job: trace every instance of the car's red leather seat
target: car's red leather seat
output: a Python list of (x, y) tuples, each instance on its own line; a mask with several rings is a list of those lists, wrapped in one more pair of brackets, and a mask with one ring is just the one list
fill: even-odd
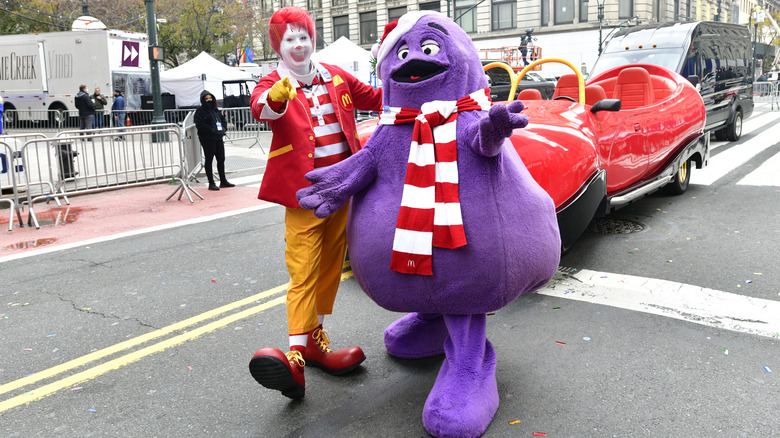
[(653, 88), (649, 73), (644, 68), (638, 67), (629, 67), (620, 71), (616, 83), (613, 97), (621, 100), (621, 109), (633, 109), (652, 104), (654, 101), (654, 95)]
[(676, 83), (670, 79), (661, 76), (655, 75), (651, 75), (651, 79), (654, 93), (654, 101), (658, 102), (672, 95), (677, 87)]
[(526, 89), (519, 92), (518, 99), (522, 101), (528, 100), (542, 100), (542, 96), (540, 91), (536, 89)]
[(600, 85), (587, 85), (585, 88), (585, 103), (588, 105), (592, 105), (599, 101), (607, 98), (606, 92), (604, 90)]
[(576, 74), (565, 74), (560, 77), (557, 82), (556, 87), (554, 91), (553, 98), (554, 99), (560, 96), (567, 96), (579, 101), (579, 97), (578, 78)]

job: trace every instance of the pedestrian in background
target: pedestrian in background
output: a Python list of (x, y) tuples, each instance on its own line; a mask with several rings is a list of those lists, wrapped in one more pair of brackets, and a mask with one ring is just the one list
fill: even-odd
[[(121, 93), (121, 90), (115, 89), (113, 93), (114, 97), (111, 110), (112, 110), (112, 118), (114, 127), (122, 127), (126, 126), (125, 100)], [(118, 139), (122, 140), (123, 136), (118, 137)], [(123, 130), (119, 132), (125, 132)]]
[(94, 102), (88, 93), (86, 85), (82, 84), (79, 88), (79, 91), (75, 98), (75, 105), (79, 112), (79, 130), (85, 130), (91, 128), (92, 124), (92, 117), (94, 117), (95, 107)]
[(521, 42), (519, 48), (524, 65), (529, 65), (528, 57), (527, 55), (530, 50), (531, 53), (531, 60), (534, 61), (534, 56), (533, 52), (534, 50), (532, 32), (533, 34), (533, 29), (527, 29), (525, 34), (521, 38)]
[[(227, 188), (236, 186), (227, 181), (225, 173), (225, 151), (223, 138), (226, 134), (227, 123), (224, 115), (219, 109), (214, 95), (204, 89), (200, 97), (201, 106), (195, 111), (194, 118), (199, 139), (204, 152), (205, 160), (205, 172), (209, 183), (208, 190), (218, 190), (221, 188)], [(217, 168), (220, 180), (219, 188), (214, 181), (212, 163), (215, 157), (217, 161)]]
[(101, 94), (100, 88), (95, 88), (94, 92), (91, 97), (94, 103), (95, 111), (95, 116), (92, 123), (92, 128), (104, 128), (104, 108), (107, 104), (107, 100), (104, 95)]
[(3, 122), (4, 106), (4, 102), (2, 98), (2, 96), (0, 96), (0, 135), (4, 134), (3, 133)]

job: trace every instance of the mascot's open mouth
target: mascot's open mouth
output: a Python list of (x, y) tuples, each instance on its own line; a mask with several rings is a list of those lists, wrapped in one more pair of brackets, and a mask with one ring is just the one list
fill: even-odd
[(426, 80), (444, 72), (447, 68), (434, 63), (421, 60), (411, 60), (393, 74), (392, 79), (397, 82), (406, 83), (414, 83)]

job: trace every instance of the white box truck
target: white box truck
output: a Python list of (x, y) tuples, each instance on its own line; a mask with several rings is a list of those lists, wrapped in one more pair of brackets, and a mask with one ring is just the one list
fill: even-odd
[(146, 34), (108, 29), (95, 29), (44, 33), (0, 36), (0, 92), (5, 102), (5, 121), (13, 126), (21, 121), (48, 122), (52, 125), (63, 120), (63, 112), (70, 111), (69, 116), (76, 116), (74, 100), (81, 84), (87, 85), (90, 95), (97, 86), (109, 100), (106, 110), (110, 110), (113, 98), (113, 89), (119, 89), (125, 97), (127, 110), (141, 108), (141, 95), (151, 93), (150, 68), (148, 50), (148, 38)]

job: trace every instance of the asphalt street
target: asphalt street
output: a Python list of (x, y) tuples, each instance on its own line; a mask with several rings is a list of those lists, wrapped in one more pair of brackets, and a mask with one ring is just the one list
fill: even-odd
[[(255, 383), (248, 371), (248, 360), (259, 347), (286, 347), (284, 288), (288, 278), (284, 262), (283, 208), (273, 207), (133, 235), (0, 261), (0, 435), (11, 437), (179, 437), (426, 437), (421, 420), (423, 404), (441, 366), (441, 357), (416, 361), (392, 359), (383, 351), (382, 330), (401, 315), (380, 308), (365, 295), (347, 268), (333, 315), (325, 320), (334, 348), (361, 345), (368, 358), (358, 370), (340, 378), (307, 368), (307, 395), (302, 401), (292, 401)], [(778, 436), (780, 335), (768, 329), (778, 326), (780, 293), (776, 248), (780, 245), (780, 180), (775, 176), (768, 185), (739, 184), (767, 163), (776, 162), (780, 147), (777, 138), (758, 148), (761, 134), (776, 128), (780, 114), (765, 112), (771, 116), (756, 121), (738, 143), (713, 143), (712, 170), (719, 167), (717, 156), (729, 152), (759, 151), (715, 181), (692, 184), (683, 196), (652, 195), (608, 217), (638, 224), (638, 232), (610, 235), (593, 228), (562, 259), (560, 273), (541, 291), (521, 297), (488, 318), (488, 335), (498, 355), (497, 376), (501, 405), (485, 437), (535, 436), (538, 432), (550, 437)], [(249, 181), (253, 172), (235, 173), (234, 181)], [(696, 302), (674, 299), (686, 293)], [(755, 316), (739, 317), (749, 307)]]

